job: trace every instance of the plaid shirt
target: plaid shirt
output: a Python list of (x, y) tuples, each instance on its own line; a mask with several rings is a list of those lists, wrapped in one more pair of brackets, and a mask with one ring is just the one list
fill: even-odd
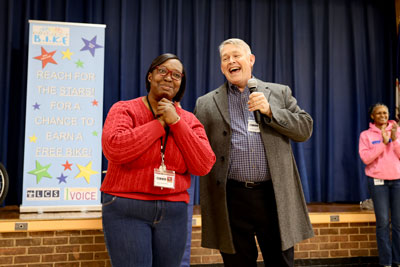
[(249, 98), (250, 92), (247, 86), (242, 93), (236, 86), (229, 84), (228, 95), (228, 102), (232, 133), (228, 179), (232, 179), (240, 181), (249, 181), (256, 182), (265, 181), (270, 179), (270, 174), (266, 158), (264, 145), (261, 137), (261, 133), (253, 132), (248, 131), (248, 120), (250, 119), (255, 120), (254, 113), (249, 111), (247, 102)]

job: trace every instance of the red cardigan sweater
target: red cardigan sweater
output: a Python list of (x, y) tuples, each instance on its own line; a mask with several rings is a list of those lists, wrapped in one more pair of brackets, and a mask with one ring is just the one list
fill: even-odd
[(120, 101), (113, 105), (108, 114), (103, 128), (102, 139), (103, 152), (108, 161), (107, 173), (100, 190), (106, 193), (119, 196), (143, 200), (160, 200), (189, 202), (189, 196), (187, 190), (190, 186), (190, 174), (202, 176), (208, 173), (215, 162), (215, 155), (211, 148), (203, 126), (193, 114), (175, 106), (180, 119), (177, 123), (171, 125), (166, 147), (164, 160), (167, 170), (175, 170), (175, 189), (154, 187), (154, 168), (159, 168), (161, 161), (161, 137), (165, 138), (166, 131), (158, 120), (154, 119), (153, 114), (145, 105), (141, 97), (127, 101)]

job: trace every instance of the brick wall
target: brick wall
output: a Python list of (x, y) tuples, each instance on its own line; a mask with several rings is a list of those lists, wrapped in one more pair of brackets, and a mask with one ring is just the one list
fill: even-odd
[(363, 223), (329, 223), (313, 224), (315, 236), (308, 240), (303, 241), (295, 246), (295, 258), (303, 259), (314, 258), (333, 258), (378, 256), (375, 231), (375, 222), (367, 222)]
[(70, 267), (79, 266), (111, 266), (104, 242), (103, 232), (98, 230), (87, 230), (85, 231), (53, 231), (31, 232), (20, 232), (0, 233), (0, 266), (41, 267), (62, 267), (66, 266)]
[[(111, 266), (104, 242), (102, 230), (77, 230), (75, 231), (10, 232), (0, 233), (0, 266), (41, 267), (84, 266)], [(365, 222), (361, 223), (313, 223), (315, 237), (295, 245), (295, 259), (314, 259), (377, 256), (377, 252), (374, 222)], [(222, 259), (218, 251), (201, 247), (201, 227), (193, 226), (192, 240), (191, 263), (195, 265), (217, 263), (222, 263)], [(259, 259), (263, 259), (260, 254)]]
[[(312, 259), (335, 258), (360, 257), (374, 257), (378, 256), (375, 231), (375, 222), (366, 222), (362, 223), (323, 223), (313, 224), (315, 236), (296, 245), (295, 248), (295, 259)], [(193, 227), (192, 241), (191, 264), (201, 264), (222, 263), (222, 259), (217, 250), (213, 250), (200, 247), (201, 239), (201, 227)], [(262, 260), (261, 252), (258, 260)]]

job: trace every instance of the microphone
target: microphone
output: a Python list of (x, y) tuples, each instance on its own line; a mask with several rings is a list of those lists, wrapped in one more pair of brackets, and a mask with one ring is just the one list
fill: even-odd
[[(257, 80), (254, 78), (250, 78), (247, 83), (247, 87), (249, 88), (250, 93), (256, 92), (257, 90)], [(255, 110), (254, 112), (254, 116), (257, 123), (260, 124), (261, 122), (261, 114), (259, 110)]]

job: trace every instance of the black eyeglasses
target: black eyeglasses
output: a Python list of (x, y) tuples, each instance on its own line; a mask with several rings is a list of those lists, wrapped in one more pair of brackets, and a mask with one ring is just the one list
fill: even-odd
[(171, 73), (171, 78), (177, 81), (179, 81), (183, 78), (184, 74), (179, 72), (179, 71), (174, 70), (170, 70), (167, 68), (163, 66), (158, 66), (154, 67), (157, 69), (159, 75), (160, 74), (161, 76), (165, 76)]

